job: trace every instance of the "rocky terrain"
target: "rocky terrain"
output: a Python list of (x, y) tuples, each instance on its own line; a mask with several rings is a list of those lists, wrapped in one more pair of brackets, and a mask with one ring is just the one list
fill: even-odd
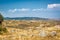
[(0, 40), (60, 40), (60, 21), (51, 21), (53, 20), (48, 21), (44, 20), (46, 21), (42, 20), (37, 20), (39, 21), (35, 20), (26, 20), (28, 21), (24, 20), (4, 20), (3, 25), (2, 26), (7, 28), (8, 32), (7, 33), (3, 33), (2, 36), (0, 33)]

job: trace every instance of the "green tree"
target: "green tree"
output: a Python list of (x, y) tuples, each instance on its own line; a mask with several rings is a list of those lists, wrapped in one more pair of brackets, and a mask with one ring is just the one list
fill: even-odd
[(7, 32), (6, 26), (5, 29), (3, 26), (2, 28), (2, 23), (4, 20), (4, 18), (1, 14), (0, 12), (0, 34), (2, 34), (6, 32)]
[(4, 19), (2, 15), (1, 14), (0, 12), (0, 24), (1, 26)]

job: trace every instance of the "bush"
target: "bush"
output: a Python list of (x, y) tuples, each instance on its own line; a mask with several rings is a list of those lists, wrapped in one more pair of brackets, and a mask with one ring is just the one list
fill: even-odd
[(3, 28), (3, 32), (7, 32), (7, 28)]
[(2, 28), (2, 23), (4, 19), (2, 15), (1, 14), (0, 12), (0, 34), (2, 34), (6, 32), (7, 32), (6, 26), (5, 29), (3, 26)]
[(7, 32), (7, 28), (2, 28), (0, 25), (0, 34), (6, 33)]
[(1, 14), (0, 12), (0, 25), (1, 25), (4, 19), (2, 15)]

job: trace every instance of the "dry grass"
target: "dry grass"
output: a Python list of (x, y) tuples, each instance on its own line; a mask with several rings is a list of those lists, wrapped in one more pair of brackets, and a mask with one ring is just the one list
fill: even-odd
[[(21, 21), (21, 20), (6, 20), (3, 22), (3, 27), (6, 27), (8, 31), (8, 32), (2, 35), (0, 35), (0, 40), (60, 40), (60, 23), (55, 21), (42, 21), (42, 20), (36, 21), (36, 20), (30, 20), (30, 21), (29, 20), (28, 21), (25, 21), (25, 20), (24, 21)], [(58, 29), (57, 27), (59, 27)], [(54, 33), (52, 33), (54, 31)], [(54, 35), (54, 33), (56, 34)], [(56, 26), (58, 26), (56, 27)], [(55, 33), (56, 32), (56, 33)]]

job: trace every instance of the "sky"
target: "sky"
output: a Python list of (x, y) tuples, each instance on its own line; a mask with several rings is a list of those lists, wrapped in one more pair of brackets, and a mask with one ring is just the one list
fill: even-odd
[(60, 0), (0, 0), (0, 13), (5, 17), (34, 17), (47, 18), (59, 18), (60, 20)]

